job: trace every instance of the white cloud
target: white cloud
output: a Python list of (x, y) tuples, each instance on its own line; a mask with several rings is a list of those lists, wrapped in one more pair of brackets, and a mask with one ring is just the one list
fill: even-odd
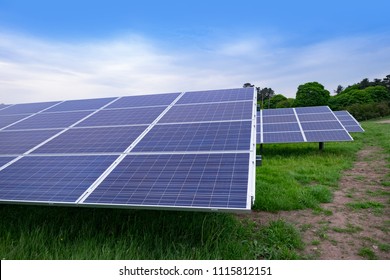
[(175, 91), (239, 87), (247, 81), (262, 87), (271, 87), (277, 92), (293, 98), (298, 85), (310, 81), (318, 81), (331, 91), (339, 84), (347, 85), (357, 82), (363, 78), (381, 78), (389, 73), (388, 61), (390, 61), (390, 38), (377, 36), (337, 39), (297, 48), (284, 46), (281, 40), (266, 42), (261, 38), (256, 37), (210, 42), (205, 43), (205, 48), (191, 49), (165, 49), (157, 42), (151, 41), (141, 36), (129, 36), (103, 41), (71, 43), (57, 42), (0, 32), (0, 103), (14, 103), (89, 98)]

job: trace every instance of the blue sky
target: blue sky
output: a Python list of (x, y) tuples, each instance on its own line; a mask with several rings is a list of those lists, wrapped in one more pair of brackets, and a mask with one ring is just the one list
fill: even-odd
[(297, 86), (310, 81), (319, 81), (332, 93), (339, 83), (344, 86), (357, 82), (364, 78), (381, 78), (390, 73), (390, 23), (388, 19), (389, 1), (238, 1), (153, 1), (149, 0), (137, 1), (73, 1), (42, 1), (0, 0), (0, 103), (16, 103), (101, 97), (179, 91), (239, 87), (247, 81), (261, 87), (272, 87), (276, 92), (294, 98)]

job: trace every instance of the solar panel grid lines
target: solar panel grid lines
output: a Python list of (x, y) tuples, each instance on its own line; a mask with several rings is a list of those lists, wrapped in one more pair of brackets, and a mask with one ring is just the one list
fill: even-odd
[[(143, 206), (147, 208), (152, 207), (177, 207), (184, 208), (203, 207), (248, 209), (246, 192), (248, 171), (248, 153), (242, 154), (205, 154), (191, 155), (185, 154), (167, 155), (128, 155), (121, 163), (83, 203), (90, 204), (110, 204)], [(236, 187), (230, 193), (226, 193), (226, 184), (231, 185), (233, 180)]]
[(356, 119), (347, 111), (334, 111), (334, 113), (336, 116), (347, 130), (350, 132), (364, 132), (364, 130)]
[(198, 91), (188, 92), (178, 101), (176, 105), (179, 106), (185, 104), (203, 104), (205, 103), (210, 104), (215, 103), (234, 102), (245, 101), (243, 100), (249, 101), (253, 101), (253, 88), (238, 88), (236, 89), (225, 89), (209, 91)]
[(97, 99), (93, 99), (75, 100), (63, 101), (59, 104), (48, 109), (44, 111), (47, 112), (63, 112), (80, 111), (84, 111), (95, 110), (99, 109), (103, 106), (116, 99), (118, 98), (99, 98)]
[(31, 115), (2, 115), (4, 116), (0, 116), (0, 131), (3, 130), (8, 127), (19, 121), (21, 121), (26, 118), (30, 116)]
[(76, 201), (76, 203), (83, 203), (94, 191), (110, 174), (125, 158), (126, 156), (142, 139), (156, 124), (184, 94), (183, 92), (177, 96), (175, 100), (173, 100), (171, 104), (162, 112), (160, 114), (131, 144), (127, 148), (124, 153), (119, 156), (96, 180)]
[[(288, 108), (278, 109), (269, 109), (261, 110), (262, 119), (258, 121), (262, 124), (262, 132), (258, 131), (258, 138), (264, 137), (257, 143), (284, 143), (307, 142), (315, 142), (342, 141), (353, 140), (344, 126), (328, 106), (319, 106), (315, 107)], [(301, 132), (301, 136), (299, 136), (297, 132)], [(323, 141), (318, 140), (323, 139)]]
[(14, 159), (16, 158), (14, 157), (10, 157), (0, 156), (0, 171), (2, 167)]
[(109, 109), (132, 108), (150, 107), (163, 106), (168, 106), (182, 93), (176, 92), (174, 93), (155, 94), (149, 95), (138, 95), (121, 97), (115, 102), (106, 108)]
[(114, 160), (116, 156), (68, 156), (32, 157), (26, 156), (1, 171), (1, 176), (0, 201), (25, 202), (32, 202), (61, 203), (69, 203), (74, 204), (74, 202), (79, 196), (108, 165)]
[(5, 109), (0, 111), (0, 115), (24, 114), (35, 114), (41, 112), (42, 112), (55, 106), (60, 103), (62, 102), (58, 101), (55, 101), (53, 102), (49, 102), (31, 103), (19, 104), (15, 104), (6, 108)]
[[(65, 101), (62, 106), (40, 114), (54, 116), (85, 112), (87, 108), (92, 110), (87, 116), (57, 130), (48, 125), (43, 126), (19, 127), (3, 131), (7, 133), (33, 135), (56, 134), (22, 154), (14, 154), (8, 157), (5, 165), (0, 166), (0, 201), (7, 202), (54, 204), (115, 207), (150, 207), (154, 209), (220, 210), (225, 211), (249, 211), (254, 198), (256, 135), (256, 97), (254, 89), (250, 89), (252, 96), (248, 102), (248, 90), (236, 89), (221, 97), (214, 91), (205, 92), (204, 96), (210, 95), (209, 99), (199, 103), (198, 97), (190, 92), (182, 92), (170, 104), (161, 106), (147, 100), (154, 100), (156, 96), (149, 96), (144, 100), (138, 98), (138, 104), (124, 104), (133, 98), (117, 98), (125, 102), (108, 108), (109, 104), (96, 110), (96, 102), (106, 102), (101, 100)], [(172, 168), (179, 171), (172, 180), (181, 180), (187, 178), (181, 185), (170, 185), (166, 191), (167, 195), (162, 198), (160, 194), (144, 188), (132, 197), (139, 200), (144, 195), (143, 205), (134, 204), (106, 203), (85, 202), (126, 160), (135, 157), (139, 158), (160, 159), (173, 158), (167, 172), (159, 174), (162, 181), (172, 175)], [(118, 111), (125, 112), (129, 108), (151, 110), (164, 109), (144, 124), (114, 123), (81, 123), (103, 111)], [(190, 119), (179, 116), (176, 122), (163, 122), (164, 117), (175, 108), (189, 106), (184, 104), (175, 104), (187, 95), (188, 101), (198, 110), (207, 107), (206, 118)], [(160, 133), (165, 132), (163, 128), (167, 129), (177, 136), (172, 142), (183, 141), (176, 147), (168, 141), (168, 149), (145, 148), (141, 151), (136, 150), (145, 139), (155, 133), (159, 137), (158, 128)], [(145, 178), (146, 186), (157, 186), (161, 181), (155, 181), (152, 173), (145, 174), (145, 166), (136, 173), (134, 178)], [(172, 196), (173, 191), (192, 187), (195, 183), (201, 188), (190, 197), (186, 191)], [(18, 194), (3, 188), (3, 180), (7, 180), (7, 187), (21, 183)], [(180, 164), (188, 161), (199, 162), (190, 169), (181, 169)], [(12, 181), (10, 174), (15, 174), (21, 170), (26, 170), (28, 174)], [(152, 161), (155, 168), (162, 167), (166, 162), (162, 161)], [(38, 163), (36, 167), (42, 169), (40, 178), (31, 162)], [(164, 103), (175, 94), (169, 94), (160, 101)], [(127, 173), (119, 174), (118, 180), (126, 179)], [(186, 128), (188, 133), (195, 127), (192, 136), (180, 130)], [(213, 109), (217, 107), (222, 117), (217, 117)], [(32, 182), (32, 191), (27, 186), (28, 182)], [(94, 160), (105, 163), (95, 165)], [(178, 157), (186, 160), (177, 162)], [(100, 141), (90, 141), (97, 137)], [(229, 166), (228, 162), (233, 162), (234, 166)], [(214, 186), (211, 191), (206, 186)], [(18, 148), (23, 149), (22, 141)], [(132, 106), (127, 108), (118, 108), (124, 106)], [(59, 176), (51, 176), (54, 172)], [(234, 170), (226, 171), (228, 167)], [(156, 201), (162, 201), (157, 206)], [(184, 138), (179, 137), (180, 132)], [(6, 178), (2, 174), (8, 174)], [(76, 169), (82, 170), (77, 173)]]
[[(61, 103), (62, 102), (51, 102), (48, 104), (54, 103), (56, 104), (54, 104), (37, 112), (30, 114), (18, 114), (4, 115), (0, 115), (0, 131), (3, 130), (4, 130), (28, 119), (36, 115)], [(11, 118), (13, 117), (11, 116), (24, 116), (24, 118), (22, 117), (23, 118), (16, 117), (17, 120), (14, 122), (10, 123), (7, 125), (3, 127), (1, 127), (1, 119)], [(24, 104), (27, 105), (29, 104)], [(10, 106), (11, 107), (14, 105)]]

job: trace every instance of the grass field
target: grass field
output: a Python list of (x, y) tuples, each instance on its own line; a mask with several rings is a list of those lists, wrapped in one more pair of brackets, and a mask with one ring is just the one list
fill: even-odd
[[(233, 214), (129, 210), (10, 205), (2, 204), (0, 208), (0, 259), (265, 259), (296, 259), (307, 258), (301, 253), (304, 245), (298, 230), (291, 225), (281, 220), (273, 221), (265, 225), (260, 225), (250, 220)], [(350, 168), (355, 160), (357, 151), (365, 145), (380, 146), (390, 156), (390, 133), (388, 126), (371, 121), (362, 124), (367, 131), (363, 134), (354, 134), (355, 141), (342, 143), (326, 143), (323, 151), (318, 151), (318, 144), (274, 145), (264, 145), (263, 166), (257, 168), (257, 178), (255, 210), (275, 211), (307, 208), (320, 209), (320, 203), (332, 201), (332, 191), (338, 188), (338, 182), (343, 170)], [(362, 207), (366, 205), (351, 205), (351, 207)], [(388, 181), (382, 183), (390, 185), (390, 175)], [(371, 208), (378, 205), (366, 204)]]

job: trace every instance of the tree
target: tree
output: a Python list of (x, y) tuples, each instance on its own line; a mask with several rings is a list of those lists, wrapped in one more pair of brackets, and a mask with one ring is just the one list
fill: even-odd
[(334, 90), (334, 93), (339, 94), (344, 90), (344, 87), (342, 85), (338, 85), (336, 90)]
[(329, 91), (325, 89), (323, 85), (317, 82), (310, 82), (299, 86), (296, 95), (295, 103), (294, 105), (295, 107), (299, 107), (316, 106), (328, 105), (328, 101), (330, 97), (330, 93)]
[(243, 88), (252, 87), (253, 87), (255, 86), (250, 83), (245, 83), (244, 85), (243, 83)]
[[(258, 102), (261, 102), (261, 107), (263, 108), (267, 107), (270, 108), (270, 100), (274, 95), (275, 93), (273, 89), (271, 88), (267, 88), (267, 87), (262, 89), (258, 88), (257, 87), (258, 91)], [(267, 101), (268, 101), (268, 104), (266, 105), (263, 104)]]
[(275, 95), (271, 98), (270, 99), (270, 103), (269, 101), (270, 105), (269, 108), (278, 108), (278, 105), (279, 103), (284, 101), (287, 100), (287, 96), (286, 98), (285, 96), (281, 94), (277, 94)]

